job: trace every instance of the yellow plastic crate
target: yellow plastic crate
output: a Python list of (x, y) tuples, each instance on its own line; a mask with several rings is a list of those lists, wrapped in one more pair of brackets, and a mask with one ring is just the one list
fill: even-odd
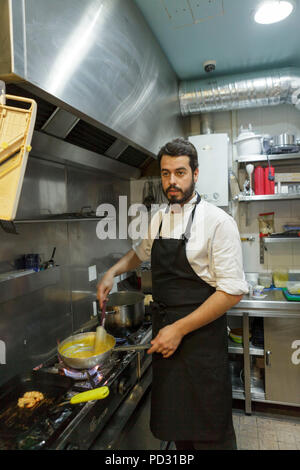
[[(0, 219), (10, 221), (15, 219), (28, 158), (28, 155), (31, 149), (31, 143), (36, 117), (37, 105), (34, 100), (17, 96), (9, 95), (5, 95), (6, 100), (12, 100), (24, 103), (24, 108), (13, 107), (0, 103)], [(27, 110), (25, 107), (27, 102), (31, 105)]]

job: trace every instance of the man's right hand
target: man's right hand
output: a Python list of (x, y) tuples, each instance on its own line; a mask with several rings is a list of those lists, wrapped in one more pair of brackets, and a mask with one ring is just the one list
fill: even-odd
[(108, 295), (112, 288), (114, 283), (114, 277), (121, 274), (134, 269), (138, 267), (141, 263), (141, 261), (138, 257), (133, 249), (132, 249), (121, 258), (116, 264), (109, 269), (100, 281), (97, 286), (97, 298), (99, 301), (100, 308), (102, 309), (104, 300), (107, 300)]
[(108, 299), (107, 298), (113, 286), (114, 280), (114, 276), (109, 272), (107, 272), (100, 281), (98, 285), (97, 286), (97, 298), (99, 302), (99, 303), (101, 310), (103, 306), (103, 302)]

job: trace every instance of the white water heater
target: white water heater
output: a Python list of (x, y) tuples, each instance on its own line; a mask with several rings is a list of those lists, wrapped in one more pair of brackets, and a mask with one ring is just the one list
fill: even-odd
[(229, 143), (228, 134), (204, 134), (202, 135), (190, 136), (189, 141), (197, 148), (199, 167), (199, 176), (196, 185), (196, 189), (203, 199), (217, 206), (228, 206), (228, 165)]

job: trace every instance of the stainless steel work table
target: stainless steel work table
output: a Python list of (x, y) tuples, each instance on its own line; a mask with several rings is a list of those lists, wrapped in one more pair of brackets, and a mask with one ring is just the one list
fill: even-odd
[[(234, 353), (243, 354), (244, 358), (244, 393), (233, 393), (233, 397), (245, 399), (245, 410), (246, 414), (251, 414), (251, 401), (254, 395), (253, 390), (251, 390), (251, 368), (250, 359), (251, 355), (265, 356), (266, 365), (268, 365), (268, 352), (261, 348), (256, 348), (251, 345), (249, 338), (249, 317), (256, 317), (290, 319), (300, 319), (300, 302), (288, 301), (281, 290), (269, 290), (264, 293), (265, 297), (260, 299), (256, 299), (246, 294), (242, 300), (229, 311), (227, 313), (228, 316), (238, 316), (242, 317), (243, 327), (243, 345), (236, 344), (229, 340), (228, 349), (230, 353)], [(256, 401), (268, 401), (263, 398)]]
[(246, 313), (250, 316), (263, 317), (284, 317), (291, 316), (295, 319), (295, 316), (300, 318), (300, 302), (287, 301), (281, 290), (271, 290), (265, 292), (266, 298), (258, 299), (244, 295), (243, 299), (226, 314), (231, 315), (238, 315), (240, 316)]

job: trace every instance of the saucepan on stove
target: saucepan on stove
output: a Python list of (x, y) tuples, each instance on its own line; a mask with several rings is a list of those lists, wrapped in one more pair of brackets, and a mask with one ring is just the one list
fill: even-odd
[[(107, 332), (118, 337), (123, 337), (138, 330), (142, 326), (145, 315), (145, 310), (144, 301), (145, 297), (143, 293), (132, 291), (119, 291), (109, 295), (108, 300), (106, 304), (105, 321), (104, 325)], [(98, 318), (101, 325), (101, 312), (98, 310)]]
[(115, 347), (116, 340), (112, 335), (107, 334), (100, 350), (95, 354), (94, 349), (96, 333), (94, 332), (88, 332), (75, 335), (69, 337), (60, 343), (58, 347), (58, 353), (64, 363), (68, 366), (75, 369), (89, 369), (97, 365), (101, 365), (108, 361), (113, 351), (139, 351), (151, 348), (151, 344), (128, 345)]

